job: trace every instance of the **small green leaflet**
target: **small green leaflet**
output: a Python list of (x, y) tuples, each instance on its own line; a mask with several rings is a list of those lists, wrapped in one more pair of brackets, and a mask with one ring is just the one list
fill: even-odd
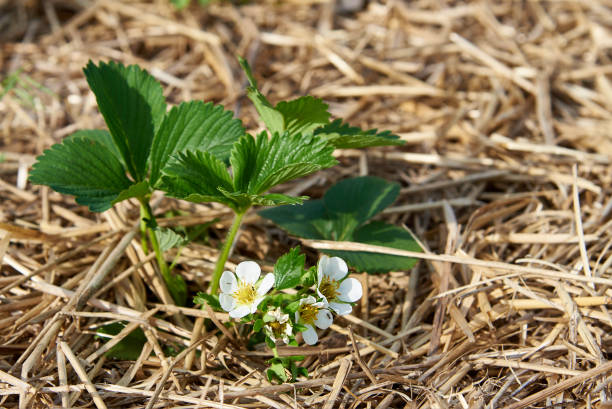
[[(377, 178), (368, 176), (343, 180), (329, 189), (321, 200), (308, 201), (299, 206), (281, 206), (260, 211), (260, 215), (271, 220), (292, 234), (309, 239), (352, 241), (412, 251), (422, 251), (410, 233), (401, 228), (378, 221), (363, 224), (394, 202), (399, 192), (399, 185)], [(412, 268), (417, 261), (412, 258), (373, 253), (346, 251), (323, 251), (328, 254), (340, 256), (356, 269), (370, 273), (378, 273), (396, 270), (406, 270)]]
[(158, 242), (161, 249), (164, 252), (170, 249), (183, 246), (189, 241), (179, 234), (173, 231), (172, 229), (158, 226), (154, 228), (154, 232), (157, 237)]
[(150, 74), (135, 65), (126, 67), (119, 63), (112, 62), (108, 63), (101, 62), (96, 66), (91, 60), (83, 70), (89, 84), (97, 99), (99, 109), (122, 156), (132, 177), (137, 181), (142, 181), (146, 176), (147, 162), (152, 142), (165, 114), (166, 105), (161, 86)]
[(281, 133), (284, 129), (284, 120), (283, 115), (274, 108), (261, 92), (257, 89), (257, 83), (254, 77), (251, 69), (247, 61), (243, 57), (238, 57), (239, 62), (244, 71), (250, 85), (247, 89), (247, 95), (253, 103), (261, 118), (270, 132), (273, 133)]
[[(137, 328), (131, 332), (117, 344), (107, 351), (105, 355), (110, 358), (121, 360), (129, 360), (134, 361), (138, 359), (147, 340), (145, 335), (141, 328)], [(125, 328), (126, 324), (125, 322), (117, 322), (97, 328), (97, 337), (108, 341), (109, 335), (114, 336), (120, 333)]]
[(92, 212), (100, 212), (109, 209), (118, 197), (133, 184), (126, 176), (124, 168), (112, 151), (107, 148), (105, 144), (83, 135), (68, 138), (61, 143), (54, 145), (37, 158), (29, 177), (31, 183), (47, 185), (58, 192), (75, 196), (77, 203), (88, 206)]
[(299, 246), (292, 249), (286, 254), (280, 257), (277, 261), (274, 267), (274, 275), (275, 279), (274, 288), (277, 290), (281, 290), (290, 288), (294, 288), (300, 284), (300, 280), (304, 272), (305, 255), (300, 253), (300, 248)]

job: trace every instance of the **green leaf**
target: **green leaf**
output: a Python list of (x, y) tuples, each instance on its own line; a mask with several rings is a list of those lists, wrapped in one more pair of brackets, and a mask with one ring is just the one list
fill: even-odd
[(181, 275), (162, 271), (162, 275), (165, 282), (168, 288), (168, 290), (173, 299), (178, 306), (185, 306), (187, 299), (187, 287), (186, 283), (184, 279)]
[(162, 91), (161, 85), (149, 74), (136, 65), (126, 67), (119, 63), (112, 62), (108, 63), (100, 62), (97, 67), (91, 60), (83, 70), (89, 84), (97, 99), (99, 109), (104, 118), (115, 143), (123, 158), (132, 177), (137, 181), (141, 181), (145, 178), (147, 162), (153, 138), (160, 125), (166, 110), (166, 106)]
[[(130, 360), (134, 361), (138, 359), (144, 346), (147, 341), (145, 334), (140, 327), (138, 327), (105, 353), (107, 357), (120, 360)], [(107, 335), (115, 336), (121, 332), (127, 324), (123, 322), (116, 322), (98, 328), (97, 333), (99, 338), (108, 340)]]
[(195, 295), (192, 302), (196, 305), (203, 305), (208, 304), (212, 309), (217, 310), (221, 310), (220, 302), (217, 295), (214, 295), (203, 292), (198, 292), (196, 296)]
[(148, 181), (144, 180), (144, 181), (133, 184), (128, 188), (120, 192), (116, 199), (111, 203), (115, 204), (127, 199), (132, 198), (143, 198), (151, 192)]
[[(356, 230), (353, 236), (352, 241), (397, 249), (417, 252), (421, 252), (422, 250), (412, 235), (407, 231), (401, 228), (379, 221), (374, 221), (363, 226)], [(414, 258), (377, 253), (346, 251), (330, 251), (324, 250), (325, 253), (343, 258), (349, 264), (361, 272), (374, 273), (385, 273), (391, 271), (403, 271), (411, 269), (415, 265), (418, 260)]]
[(224, 163), (208, 152), (202, 151), (187, 151), (177, 153), (171, 162), (164, 168), (162, 178), (159, 187), (169, 195), (177, 198), (195, 202), (206, 202), (215, 201), (235, 208), (237, 202), (223, 194), (220, 189), (229, 192), (233, 191), (232, 181)]
[(280, 206), (259, 211), (259, 215), (272, 221), (293, 235), (309, 239), (319, 240), (324, 239), (331, 234), (331, 223), (327, 217), (324, 205), (322, 200), (309, 200), (300, 205), (292, 205)]
[(345, 179), (330, 188), (325, 194), (323, 200), (327, 213), (332, 221), (334, 234), (333, 240), (347, 240), (357, 227), (380, 212), (394, 201), (399, 193), (399, 184), (388, 182), (380, 178), (368, 176), (354, 178)]
[(304, 271), (305, 255), (300, 253), (300, 247), (297, 246), (278, 259), (274, 267), (274, 277), (275, 279), (274, 286), (277, 290), (281, 290), (290, 288), (294, 288), (300, 284), (300, 280)]
[(71, 138), (84, 138), (88, 139), (93, 140), (102, 144), (111, 151), (122, 165), (126, 168), (126, 166), (120, 151), (115, 144), (109, 132), (105, 130), (98, 130), (95, 129), (91, 130), (79, 130), (64, 139), (64, 141)]
[(331, 144), (336, 148), (362, 148), (375, 146), (398, 145), (403, 145), (404, 141), (400, 140), (398, 136), (393, 134), (389, 131), (379, 132), (375, 129), (368, 130), (364, 131), (357, 127), (353, 127), (344, 123), (339, 118), (332, 122), (321, 127), (315, 130), (314, 134), (320, 136)]
[(172, 230), (173, 229), (158, 226), (153, 229), (155, 235), (156, 235), (161, 251), (164, 252), (172, 248), (179, 247), (185, 245), (188, 241), (184, 237), (177, 233)]
[(32, 183), (46, 185), (61, 193), (75, 196), (77, 203), (89, 206), (91, 211), (100, 212), (109, 209), (120, 194), (131, 186), (132, 182), (126, 177), (124, 168), (110, 150), (103, 144), (95, 140), (82, 137), (74, 137), (65, 139), (61, 144), (56, 144), (39, 156), (31, 171), (29, 179)]
[(253, 325), (253, 331), (255, 332), (259, 332), (262, 328), (264, 324), (264, 321), (261, 319), (256, 319)]
[(247, 95), (254, 105), (265, 125), (272, 134), (277, 133), (281, 133), (284, 129), (284, 121), (282, 113), (276, 110), (265, 97), (257, 88), (257, 84), (250, 67), (247, 61), (243, 57), (238, 57), (239, 62), (244, 71), (250, 85), (247, 89)]
[(313, 137), (303, 137), (299, 135), (282, 135), (276, 134), (269, 140), (266, 133), (262, 132), (256, 139), (249, 135), (243, 136), (234, 146), (230, 159), (234, 174), (234, 190), (252, 194), (260, 194), (281, 183), (304, 176), (322, 169), (330, 167), (337, 163), (332, 154), (333, 148), (320, 139)]
[(267, 371), (267, 377), (269, 381), (277, 380), (281, 382), (286, 382), (288, 379), (288, 377), (284, 367), (281, 363), (273, 363)]
[(229, 156), (233, 143), (239, 139), (245, 132), (240, 120), (234, 119), (231, 111), (224, 110), (222, 106), (198, 101), (187, 102), (171, 109), (164, 119), (152, 145), (150, 158), (151, 168), (150, 182), (154, 187), (160, 177), (160, 173), (174, 154), (186, 150), (194, 150), (207, 151), (224, 162)]
[(305, 96), (289, 101), (282, 101), (277, 104), (275, 109), (283, 115), (284, 123), (284, 131), (291, 135), (296, 134), (311, 135), (315, 129), (329, 123), (330, 113), (327, 111), (328, 107), (322, 100), (311, 96)]

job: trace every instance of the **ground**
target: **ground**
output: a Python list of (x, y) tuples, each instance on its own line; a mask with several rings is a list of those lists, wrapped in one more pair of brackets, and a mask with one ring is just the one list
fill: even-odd
[[(606, 0), (572, 1), (348, 1), (316, 0), (217, 2), (202, 7), (196, 2), (179, 12), (166, 0), (143, 2), (111, 0), (0, 1), (0, 155), (0, 407), (84, 407), (233, 407), (452, 408), (609, 407), (610, 401), (612, 260), (612, 113), (612, 5)], [(241, 333), (217, 330), (219, 323), (193, 328), (196, 317), (211, 318), (210, 311), (191, 305), (181, 309), (159, 301), (156, 272), (135, 239), (121, 252), (112, 253), (118, 263), (92, 295), (84, 290), (138, 218), (138, 206), (128, 200), (101, 214), (91, 213), (72, 198), (26, 182), (36, 155), (76, 130), (105, 127), (82, 71), (88, 60), (115, 60), (144, 67), (161, 82), (170, 104), (196, 98), (226, 105), (253, 133), (263, 127), (245, 93), (246, 82), (235, 56), (249, 59), (263, 92), (273, 102), (309, 94), (328, 102), (332, 115), (358, 127), (391, 130), (406, 142), (405, 146), (336, 151), (340, 165), (281, 187), (279, 191), (319, 198), (336, 181), (355, 175), (375, 175), (401, 184), (400, 198), (378, 218), (413, 231), (425, 250), (413, 270), (371, 276), (359, 274), (366, 293), (351, 315), (321, 334), (319, 346), (299, 349), (311, 378), (280, 386), (267, 381), (263, 370), (271, 352), (264, 348), (251, 351), (239, 347)], [(205, 288), (232, 215), (222, 206), (198, 205), (155, 196), (155, 211), (167, 226), (211, 224), (205, 240), (185, 247), (176, 264), (192, 293)], [(269, 270), (278, 257), (300, 241), (252, 212), (248, 215), (228, 267), (252, 258)], [(147, 341), (138, 361), (110, 360), (96, 328), (120, 320), (143, 329)], [(316, 263), (322, 242), (302, 242), (310, 266)], [(172, 353), (198, 341), (199, 354)]]

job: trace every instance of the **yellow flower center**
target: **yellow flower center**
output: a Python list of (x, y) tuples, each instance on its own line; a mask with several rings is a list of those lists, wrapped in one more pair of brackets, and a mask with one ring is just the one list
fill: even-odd
[(279, 338), (283, 336), (284, 335), (286, 330), (287, 322), (283, 323), (281, 323), (277, 321), (273, 321), (268, 323), (268, 325), (271, 329), (275, 337)]
[(233, 294), (234, 299), (235, 299), (237, 304), (245, 305), (249, 305), (253, 303), (257, 297), (257, 293), (255, 288), (252, 284), (240, 281), (237, 289)]
[(299, 307), (300, 318), (302, 322), (306, 324), (313, 325), (316, 319), (319, 308), (318, 308), (311, 304), (304, 304)]
[(328, 278), (330, 277), (324, 276), (319, 286), (319, 291), (325, 296), (328, 301), (336, 298), (339, 294), (338, 290), (340, 283), (337, 281)]

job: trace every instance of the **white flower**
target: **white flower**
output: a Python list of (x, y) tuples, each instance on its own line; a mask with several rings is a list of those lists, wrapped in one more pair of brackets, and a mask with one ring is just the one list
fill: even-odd
[(318, 336), (314, 326), (315, 326), (321, 329), (326, 329), (330, 327), (333, 321), (332, 313), (326, 308), (325, 302), (317, 302), (313, 296), (309, 296), (300, 300), (298, 309), (295, 314), (296, 322), (305, 326), (307, 330), (302, 332), (303, 339), (307, 344), (312, 345), (316, 344), (318, 340)]
[(319, 261), (317, 272), (317, 293), (328, 307), (339, 315), (344, 315), (348, 314), (352, 311), (352, 307), (349, 303), (355, 302), (362, 297), (363, 291), (361, 284), (357, 279), (351, 278), (345, 278), (348, 273), (348, 267), (345, 261), (338, 257), (330, 257), (323, 255)]
[(235, 318), (241, 318), (251, 313), (255, 313), (259, 304), (263, 299), (266, 293), (270, 290), (274, 283), (274, 277), (273, 273), (269, 273), (258, 283), (261, 273), (261, 268), (255, 261), (246, 261), (240, 263), (236, 269), (236, 274), (225, 270), (220, 279), (220, 287), (222, 292), (219, 296), (219, 300), (222, 308), (229, 313), (230, 317)]
[(288, 314), (283, 314), (280, 308), (276, 308), (275, 310), (268, 311), (264, 320), (268, 322), (264, 327), (266, 330), (269, 337), (275, 342), (279, 338), (283, 340), (287, 345), (290, 341), (289, 339), (293, 334), (293, 329)]

